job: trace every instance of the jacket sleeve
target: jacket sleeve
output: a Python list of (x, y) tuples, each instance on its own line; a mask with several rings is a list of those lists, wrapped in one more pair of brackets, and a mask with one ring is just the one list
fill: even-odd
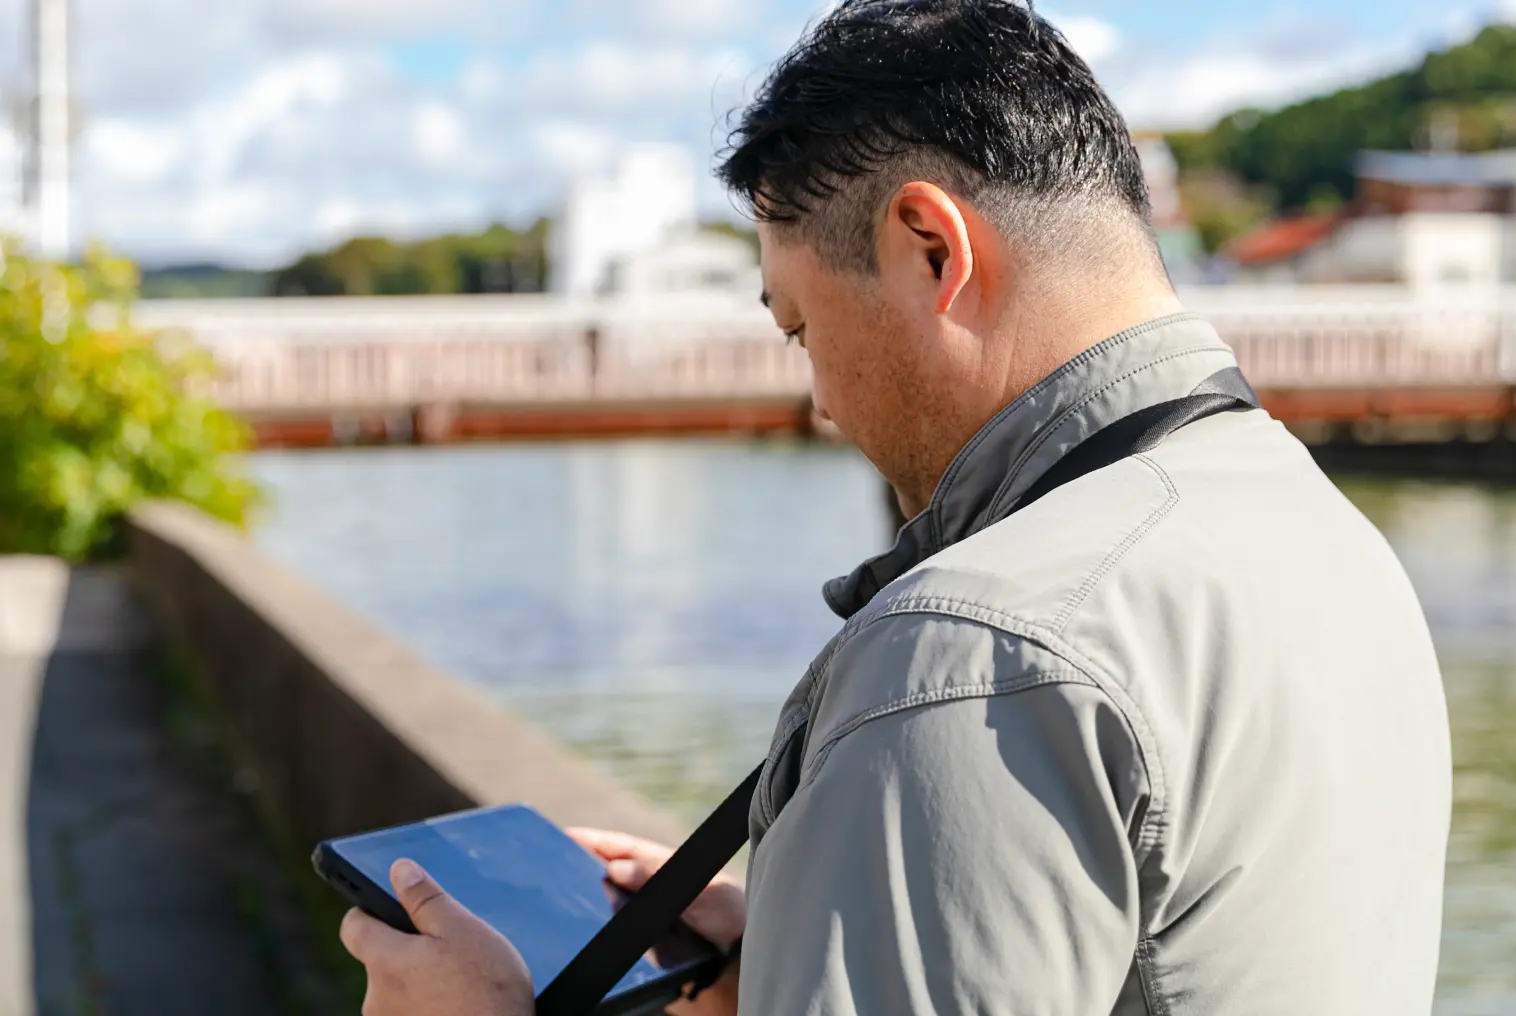
[(1082, 683), (1053, 683), (1004, 694), (916, 706), (871, 719), (817, 752), (812, 768), (753, 854), (740, 998), (742, 1016), (907, 1016), (962, 1014), (1099, 1016), (1142, 988), (1133, 962), (1140, 927), (1135, 845), (1149, 794), (1143, 761), (1126, 722), (1103, 692)]

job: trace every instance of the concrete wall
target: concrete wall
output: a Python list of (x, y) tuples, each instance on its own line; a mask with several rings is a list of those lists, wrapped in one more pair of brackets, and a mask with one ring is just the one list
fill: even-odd
[(1413, 287), (1448, 285), (1470, 285), (1493, 286), (1501, 281), (1502, 256), (1501, 243), (1504, 224), (1500, 216), (1483, 213), (1413, 213), (1400, 218), (1403, 266), (1402, 281)]
[(128, 520), (132, 567), (150, 607), (170, 634), (186, 649), (229, 720), (236, 753), (257, 772), (260, 794), (298, 840), (311, 845), (325, 838), (413, 820), (483, 804), (527, 801), (561, 824), (594, 824), (677, 843), (683, 832), (674, 822), (564, 748), (457, 680), (432, 668), (377, 630), (263, 557), (239, 534), (179, 505), (157, 504), (139, 510)]
[(1399, 219), (1388, 216), (1370, 216), (1349, 221), (1324, 243), (1303, 255), (1307, 263), (1300, 278), (1302, 282), (1342, 284), (1384, 283), (1400, 279), (1403, 271)]

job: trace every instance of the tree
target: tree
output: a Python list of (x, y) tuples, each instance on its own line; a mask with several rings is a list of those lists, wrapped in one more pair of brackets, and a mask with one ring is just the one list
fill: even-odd
[(234, 456), (248, 445), (245, 427), (202, 394), (214, 368), (210, 358), (181, 340), (140, 330), (129, 319), (138, 279), (134, 266), (93, 249), (79, 266), (55, 265), (26, 257), (16, 243), (0, 238), (0, 552), (52, 553), (76, 561), (109, 551), (122, 515), (144, 498), (171, 498), (186, 501), (223, 520), (241, 524), (258, 498), (257, 488), (238, 471)]
[(1269, 218), (1274, 204), (1272, 196), (1266, 188), (1244, 186), (1233, 176), (1221, 171), (1208, 170), (1187, 173), (1180, 183), (1181, 199), (1188, 215), (1200, 237), (1202, 247), (1208, 254), (1216, 254), (1222, 251), (1230, 241), (1246, 233)]
[(1516, 26), (1491, 25), (1467, 43), (1427, 55), (1418, 67), (1271, 112), (1244, 110), (1229, 114), (1207, 131), (1177, 132), (1166, 137), (1183, 174), (1205, 171), (1227, 171), (1246, 183), (1271, 188), (1281, 208), (1296, 209), (1353, 198), (1355, 157), (1363, 149), (1404, 150), (1431, 147), (1434, 122), (1454, 122), (1459, 149), (1476, 151), (1516, 144)]
[(498, 224), (477, 235), (448, 234), (405, 245), (380, 237), (357, 237), (327, 252), (307, 255), (270, 276), (269, 293), (278, 296), (389, 295), (541, 291), (546, 276), (548, 223), (541, 219), (521, 232)]

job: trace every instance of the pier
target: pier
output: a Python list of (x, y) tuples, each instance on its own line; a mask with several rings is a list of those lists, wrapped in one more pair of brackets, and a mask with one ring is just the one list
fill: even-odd
[[(144, 324), (190, 335), (211, 350), (222, 367), (212, 395), (249, 420), (262, 447), (301, 447), (372, 443), (442, 443), (483, 439), (703, 433), (806, 434), (818, 428), (809, 403), (810, 375), (805, 351), (786, 345), (763, 308), (726, 299), (582, 302), (516, 297), (147, 302), (138, 315)], [(1216, 325), (1272, 413), (1312, 445), (1369, 446), (1500, 442), (1516, 427), (1516, 288), (1421, 292), (1395, 287), (1207, 287), (1181, 292), (1187, 306)]]

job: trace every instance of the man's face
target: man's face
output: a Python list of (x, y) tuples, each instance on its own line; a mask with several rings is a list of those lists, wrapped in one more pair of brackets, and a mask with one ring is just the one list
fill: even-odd
[(893, 271), (886, 259), (875, 276), (828, 268), (810, 246), (775, 234), (789, 227), (758, 223), (765, 293), (776, 324), (807, 349), (813, 370), (813, 397), (816, 409), (835, 423), (903, 496), (923, 507), (947, 462), (943, 461), (939, 423), (955, 383), (953, 362), (941, 341), (939, 316), (930, 311), (930, 270), (922, 282)]

